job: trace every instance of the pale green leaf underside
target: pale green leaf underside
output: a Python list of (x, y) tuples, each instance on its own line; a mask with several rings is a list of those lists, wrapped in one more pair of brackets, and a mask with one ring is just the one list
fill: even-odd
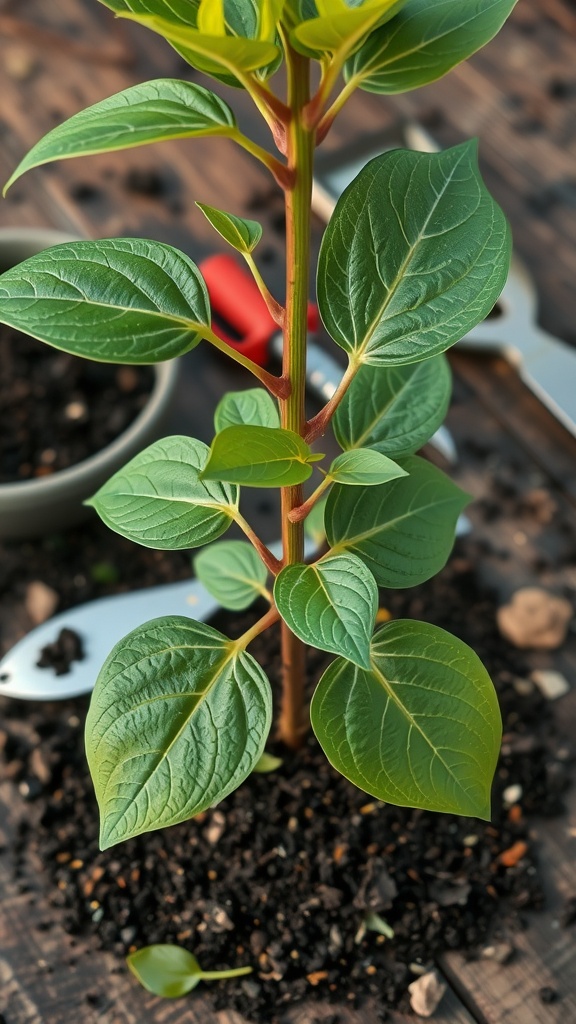
[(180, 355), (198, 345), (211, 319), (207, 290), (198, 268), (183, 252), (163, 243), (138, 239), (109, 239), (63, 243), (39, 253), (0, 276), (0, 321), (64, 351), (98, 361), (142, 364), (160, 362)]
[(271, 724), (272, 706), (270, 685), (260, 666), (249, 654), (236, 652), (228, 639), (210, 626), (181, 616), (156, 619), (136, 629), (116, 645), (106, 661), (97, 680), (86, 723), (87, 755), (101, 815), (101, 845), (103, 849), (139, 834), (189, 819), (222, 799), (243, 782), (261, 757)]
[(211, 595), (216, 598), (223, 607), (233, 610), (241, 610), (248, 607), (258, 596), (266, 596), (266, 588), (267, 570), (256, 551), (249, 543), (241, 541), (223, 541), (205, 549), (194, 558), (194, 572)]
[(195, 957), (182, 947), (169, 944), (156, 944), (139, 949), (127, 957), (128, 967), (146, 990), (163, 998), (178, 998), (192, 991), (202, 979), (203, 973)]
[(501, 723), (496, 695), (489, 676), (474, 652), (461, 641), (438, 627), (401, 619), (383, 626), (373, 637), (370, 672), (356, 667), (341, 658), (332, 664), (320, 681), (312, 701), (311, 718), (314, 731), (331, 764), (354, 784), (376, 798), (394, 804), (490, 819), (490, 787), (500, 747)]
[(262, 388), (253, 388), (238, 392), (228, 392), (217, 405), (214, 418), (215, 431), (219, 432), (230, 426), (239, 426), (246, 425), (280, 428), (280, 418), (277, 404), (268, 392)]
[(451, 372), (445, 356), (440, 355), (427, 360), (402, 366), (386, 367), (361, 366), (338, 409), (333, 421), (334, 432), (339, 445), (346, 450), (362, 447), (374, 449), (394, 458), (401, 458), (416, 452), (429, 440), (444, 420), (449, 405), (451, 390)]
[(196, 204), (216, 231), (233, 247), (242, 254), (251, 253), (262, 237), (262, 227), (257, 221), (241, 218), (203, 203), (197, 202)]
[(386, 483), (390, 481), (407, 475), (406, 470), (386, 456), (379, 452), (368, 448), (359, 448), (343, 453), (334, 460), (330, 468), (329, 475), (334, 482), (350, 486), (373, 486)]
[(89, 502), (108, 526), (116, 532), (144, 546), (164, 550), (173, 550), (197, 547), (215, 540), (229, 528), (238, 502), (238, 488), (224, 484), (203, 482), (199, 477), (209, 452), (208, 447), (198, 440), (184, 436), (175, 436), (156, 441), (109, 479)]
[(232, 134), (236, 124), (233, 112), (225, 102), (205, 88), (194, 83), (169, 79), (160, 79), (131, 87), (92, 106), (75, 115), (44, 136), (28, 153), (12, 175), (4, 191), (26, 171), (55, 160), (133, 148), (155, 142), (188, 137)]
[(276, 771), (283, 765), (283, 760), (264, 751), (254, 768), (253, 771), (258, 774), (268, 774)]
[(330, 335), (357, 361), (379, 366), (415, 363), (446, 350), (489, 314), (503, 287), (508, 273), (511, 246), (509, 230), (503, 214), (486, 189), (479, 174), (474, 141), (433, 155), (396, 149), (370, 161), (340, 197), (323, 239), (318, 266), (318, 297), (320, 312)]
[(247, 425), (226, 427), (213, 440), (209, 459), (201, 477), (206, 480), (221, 480), (256, 487), (278, 487), (295, 485), (309, 478), (312, 472), (310, 463), (318, 458), (311, 453), (309, 446), (294, 432), (288, 430)]
[(274, 598), (279, 612), (292, 631), (304, 642), (325, 651), (342, 655), (355, 663), (365, 667), (369, 666), (370, 641), (378, 606), (378, 592), (374, 578), (361, 560), (353, 555), (345, 554), (326, 557), (313, 565), (293, 565), (285, 567), (275, 579)]
[(384, 485), (364, 489), (335, 485), (328, 498), (325, 517), (328, 541), (339, 553), (344, 551), (358, 555), (371, 571), (380, 586), (400, 589), (420, 584), (435, 575), (445, 564), (453, 546), (457, 517), (470, 500), (446, 475), (422, 458), (411, 456), (403, 461), (402, 465), (409, 475)]
[(362, 3), (347, 4), (344, 0), (317, 0), (318, 17), (303, 22), (294, 28), (291, 36), (296, 48), (303, 47), (306, 52), (323, 53), (336, 53), (344, 46), (350, 53), (374, 27), (388, 20), (402, 7), (406, 0), (366, 0)]
[(433, 4), (428, 0), (408, 0), (402, 10), (385, 28), (375, 30), (346, 65), (345, 74), (346, 79), (357, 78), (362, 89), (376, 93), (391, 94), (403, 92), (423, 86), (436, 80), (477, 51), (495, 36), (513, 9), (518, 0), (436, 0)]

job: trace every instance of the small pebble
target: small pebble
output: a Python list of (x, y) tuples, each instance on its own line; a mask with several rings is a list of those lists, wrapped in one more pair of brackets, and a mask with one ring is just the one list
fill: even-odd
[(531, 673), (531, 679), (536, 685), (542, 694), (549, 700), (556, 700), (568, 693), (570, 689), (570, 685), (564, 676), (560, 672), (553, 670), (536, 670)]
[(505, 806), (509, 807), (517, 803), (521, 800), (523, 793), (522, 785), (517, 784), (510, 785), (503, 791), (502, 796), (503, 802)]
[(515, 951), (512, 945), (504, 942), (500, 942), (487, 946), (482, 949), (480, 954), (483, 959), (491, 960), (500, 964), (507, 964), (512, 958)]
[(538, 587), (525, 587), (516, 591), (508, 604), (498, 609), (496, 616), (499, 629), (503, 637), (520, 649), (551, 650), (559, 648), (566, 638), (570, 622), (573, 616), (572, 604), (567, 599), (556, 596)]
[(436, 971), (431, 971), (418, 978), (407, 987), (410, 994), (410, 1004), (413, 1011), (418, 1015), (427, 1018), (431, 1017), (439, 1005), (446, 991), (447, 987)]
[(44, 622), (54, 614), (59, 602), (59, 595), (55, 590), (40, 580), (36, 580), (29, 583), (26, 589), (25, 600), (25, 608), (28, 615), (34, 625), (38, 625)]

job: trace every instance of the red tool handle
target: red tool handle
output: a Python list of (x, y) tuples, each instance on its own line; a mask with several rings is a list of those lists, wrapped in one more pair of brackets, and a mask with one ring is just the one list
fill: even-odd
[[(260, 366), (267, 364), (270, 340), (279, 330), (254, 280), (232, 256), (219, 254), (208, 258), (199, 265), (208, 289), (212, 310), (218, 322), (211, 324), (215, 333), (232, 348), (241, 352)], [(317, 307), (313, 304), (308, 305), (308, 330), (314, 334), (318, 329), (319, 323)], [(226, 324), (237, 337), (233, 338), (226, 328)]]

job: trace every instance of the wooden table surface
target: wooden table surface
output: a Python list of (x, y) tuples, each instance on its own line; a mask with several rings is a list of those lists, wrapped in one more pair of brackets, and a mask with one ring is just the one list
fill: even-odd
[[(443, 145), (478, 134), (482, 168), (489, 186), (512, 223), (516, 248), (533, 275), (540, 298), (540, 323), (568, 343), (576, 343), (576, 17), (572, 0), (521, 0), (510, 22), (490, 46), (438, 84), (390, 101), (365, 94), (353, 97), (326, 147), (388, 128), (399, 118), (419, 117)], [(131, 151), (126, 154), (66, 162), (33, 172), (16, 185), (0, 208), (0, 226), (49, 225), (91, 237), (134, 235), (169, 241), (199, 259), (221, 246), (192, 201), (196, 199), (262, 220), (266, 232), (264, 272), (271, 286), (281, 293), (283, 238), (277, 227), (281, 203), (260, 166), (226, 140), (201, 140)], [(5, 180), (23, 153), (49, 128), (88, 104), (138, 81), (166, 75), (185, 77), (189, 72), (172, 51), (140, 28), (120, 25), (94, 0), (8, 0), (0, 4), (0, 179)], [(114, 960), (101, 953), (71, 959), (71, 939), (58, 926), (47, 934), (33, 928), (46, 909), (16, 892), (7, 863), (0, 856), (0, 1022), (12, 1024), (242, 1024), (235, 1014), (210, 1015), (201, 999), (165, 1003), (148, 996), (123, 975), (109, 973)], [(566, 1024), (576, 1019), (574, 934), (558, 927), (558, 910), (564, 898), (576, 893), (576, 794), (571, 793), (567, 817), (534, 826), (547, 876), (548, 906), (515, 941), (520, 953), (509, 967), (447, 955), (441, 966), (451, 985), (435, 1019), (440, 1024)], [(468, 399), (451, 413), (450, 424), (458, 441), (483, 431), (529, 451), (536, 472), (544, 472), (557, 498), (568, 507), (576, 501), (576, 443), (522, 386), (513, 370), (500, 359), (479, 359), (455, 352), (452, 365)], [(230, 385), (228, 371), (201, 349), (194, 353), (194, 370), (188, 362), (174, 415), (200, 437), (206, 431), (189, 392), (190, 381), (202, 377), (204, 401), (211, 401)], [(487, 567), (502, 579), (532, 581), (527, 546), (519, 548), (499, 522), (508, 564)], [(166, 196), (134, 195), (126, 190), (126, 171), (153, 167), (167, 184)], [(21, 812), (10, 784), (0, 780), (0, 846), (9, 846), (13, 822)], [(256, 121), (245, 96), (236, 90), (231, 102), (249, 131), (265, 144), (267, 128)], [(551, 662), (575, 680), (576, 647), (573, 638)], [(574, 560), (542, 581), (575, 592)], [(564, 730), (576, 726), (576, 695), (574, 690), (557, 705)], [(94, 988), (110, 994), (111, 1009), (90, 1007), (83, 995)], [(460, 464), (456, 476), (481, 496), (483, 480)], [(537, 990), (549, 984), (563, 995), (558, 1004), (542, 1005)], [(346, 1019), (372, 1024), (376, 1019), (367, 1012)], [(292, 1018), (303, 1023), (311, 1018), (305, 1007)]]

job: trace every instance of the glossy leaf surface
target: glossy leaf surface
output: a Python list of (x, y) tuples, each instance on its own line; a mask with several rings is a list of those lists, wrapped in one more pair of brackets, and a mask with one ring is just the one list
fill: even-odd
[(321, 315), (332, 338), (357, 361), (379, 366), (415, 363), (445, 350), (461, 338), (490, 312), (506, 281), (511, 251), (510, 233), (503, 214), (486, 189), (478, 172), (475, 143), (468, 143), (434, 155), (396, 149), (370, 161), (340, 197), (323, 239), (318, 266), (318, 298)]
[(228, 392), (221, 400), (216, 407), (214, 420), (216, 433), (230, 426), (250, 425), (254, 426), (280, 428), (280, 418), (277, 404), (268, 392), (262, 388), (254, 388), (236, 392)]
[(198, 440), (183, 436), (174, 436), (155, 442), (132, 460), (105, 483), (89, 502), (106, 524), (116, 532), (144, 546), (162, 550), (173, 550), (197, 547), (215, 540), (229, 528), (238, 502), (238, 488), (224, 484), (201, 481), (200, 476), (209, 452), (208, 447)]
[(333, 422), (335, 436), (341, 447), (348, 451), (357, 447), (367, 447), (383, 453), (392, 458), (401, 458), (414, 453), (426, 443), (443, 422), (448, 409), (451, 391), (451, 374), (447, 360), (442, 354), (422, 362), (392, 367), (361, 366), (336, 413)]
[(224, 798), (248, 776), (262, 755), (271, 724), (272, 706), (270, 685), (258, 663), (211, 626), (177, 615), (153, 620), (134, 630), (113, 649), (100, 672), (89, 709), (86, 726), (86, 749), (101, 815), (100, 841), (103, 849), (137, 835), (189, 819)]
[(204, 480), (221, 480), (256, 487), (278, 487), (295, 485), (309, 478), (312, 472), (311, 462), (316, 461), (323, 456), (313, 455), (308, 445), (294, 432), (277, 428), (265, 428), (254, 426), (230, 426), (217, 434), (212, 444), (210, 456), (202, 476)]
[(354, 784), (378, 799), (400, 805), (490, 819), (490, 788), (500, 746), (501, 722), (496, 695), (488, 674), (474, 652), (461, 641), (438, 627), (406, 620), (390, 622), (373, 636), (370, 671), (365, 671), (340, 658), (324, 674), (312, 699), (311, 718), (314, 731), (331, 764)]
[(435, 81), (481, 48), (495, 36), (515, 6), (516, 0), (436, 0), (408, 0), (391, 23), (373, 33), (347, 63), (345, 73), (347, 79), (358, 78), (361, 88), (371, 92), (389, 94), (405, 92)]
[(196, 204), (216, 231), (232, 246), (238, 251), (244, 254), (251, 253), (262, 237), (262, 227), (258, 222), (241, 218), (213, 207), (197, 202)]
[(230, 134), (236, 123), (233, 112), (225, 102), (208, 90), (194, 83), (169, 79), (161, 79), (134, 86), (85, 109), (51, 131), (34, 146), (21, 162), (7, 184), (5, 190), (26, 171), (54, 160), (127, 149), (170, 139)]
[(406, 470), (381, 453), (367, 448), (361, 448), (343, 453), (335, 459), (330, 468), (329, 475), (335, 482), (350, 486), (373, 486), (386, 483), (394, 479), (407, 475)]
[(258, 596), (266, 596), (266, 588), (267, 570), (254, 548), (249, 543), (241, 541), (224, 541), (204, 549), (194, 560), (194, 571), (196, 575), (212, 596), (216, 598), (223, 607), (233, 610), (239, 610), (249, 607)]
[(457, 518), (470, 499), (445, 474), (423, 459), (413, 455), (401, 464), (410, 475), (378, 487), (363, 488), (335, 485), (328, 498), (325, 517), (328, 540), (335, 551), (353, 553), (362, 558), (381, 587), (406, 588), (423, 582), (435, 575), (445, 564), (453, 545)]
[(374, 578), (361, 560), (353, 555), (345, 554), (326, 557), (312, 565), (290, 565), (281, 570), (275, 581), (274, 598), (279, 612), (292, 631), (304, 642), (325, 651), (339, 654), (364, 667), (369, 666), (370, 642), (378, 605), (378, 593)]
[(185, 254), (163, 243), (136, 239), (110, 239), (108, 240), (69, 242), (48, 249), (32, 257), (0, 276), (0, 321), (67, 352), (99, 361), (140, 364), (153, 363), (172, 358), (192, 349), (199, 343), (205, 328), (210, 326), (210, 306), (205, 284), (197, 267)]
[(363, 2), (349, 3), (344, 0), (316, 0), (318, 16), (303, 22), (295, 27), (292, 33), (292, 39), (296, 47), (316, 54), (337, 53), (343, 46), (350, 54), (374, 27), (388, 20), (402, 7), (406, 0), (363, 0)]

